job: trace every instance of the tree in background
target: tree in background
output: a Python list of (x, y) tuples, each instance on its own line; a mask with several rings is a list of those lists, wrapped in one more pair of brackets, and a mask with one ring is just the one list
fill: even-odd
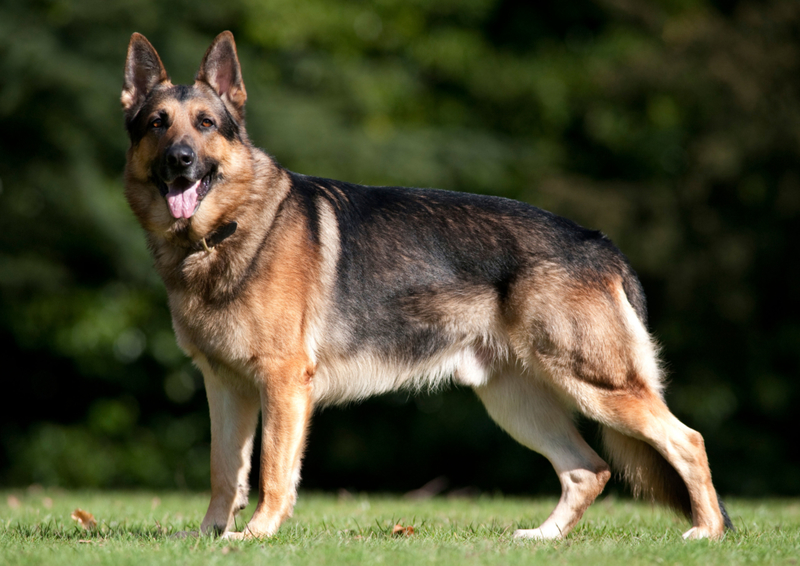
[[(236, 34), (248, 93), (248, 127), (252, 140), (294, 171), (363, 183), (427, 186), (516, 197), (604, 231), (624, 250), (641, 277), (650, 300), (651, 328), (662, 344), (671, 379), (669, 402), (681, 418), (704, 434), (720, 491), (747, 494), (800, 493), (800, 455), (795, 445), (799, 426), (790, 414), (799, 397), (800, 323), (795, 285), (799, 270), (791, 236), (797, 232), (800, 201), (800, 7), (795, 0), (578, 1), (565, 3), (475, 0), (348, 0), (230, 0), (224, 3), (74, 0), (7, 0), (0, 8), (0, 347), (6, 365), (0, 435), (0, 474), (8, 482), (92, 486), (207, 487), (208, 418), (200, 377), (175, 346), (163, 291), (120, 189), (127, 140), (118, 103), (127, 40), (133, 31), (143, 32), (159, 50), (175, 82), (190, 82), (209, 41), (224, 28)], [(443, 473), (455, 485), (532, 492), (555, 485), (549, 470), (495, 427), (468, 391), (428, 395), (413, 403), (392, 395), (356, 408), (323, 411), (315, 418), (305, 470), (305, 487), (407, 490)]]

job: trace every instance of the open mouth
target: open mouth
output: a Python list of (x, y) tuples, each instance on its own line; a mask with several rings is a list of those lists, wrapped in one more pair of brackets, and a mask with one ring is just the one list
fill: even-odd
[(185, 218), (189, 218), (194, 214), (203, 198), (210, 191), (212, 174), (210, 172), (199, 180), (191, 180), (182, 176), (178, 177), (170, 183), (165, 183), (166, 191), (165, 196), (171, 214), (175, 219)]

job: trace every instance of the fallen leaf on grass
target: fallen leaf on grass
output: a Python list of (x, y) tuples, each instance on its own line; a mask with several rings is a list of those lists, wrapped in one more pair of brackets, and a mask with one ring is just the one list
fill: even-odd
[(414, 534), (414, 530), (413, 526), (405, 526), (405, 527), (398, 523), (393, 527), (392, 532), (392, 536), (409, 536)]
[(72, 512), (71, 517), (74, 520), (78, 522), (80, 526), (87, 530), (92, 530), (97, 526), (97, 522), (93, 515), (90, 513), (81, 509), (77, 509)]

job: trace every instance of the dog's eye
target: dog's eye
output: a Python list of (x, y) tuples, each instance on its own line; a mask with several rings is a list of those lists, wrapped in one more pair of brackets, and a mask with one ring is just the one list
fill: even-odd
[(163, 120), (160, 118), (156, 118), (152, 120), (150, 124), (151, 128), (161, 128), (163, 125)]
[(208, 118), (205, 118), (201, 120), (201, 125), (205, 128), (209, 128), (213, 126), (214, 124), (212, 120)]

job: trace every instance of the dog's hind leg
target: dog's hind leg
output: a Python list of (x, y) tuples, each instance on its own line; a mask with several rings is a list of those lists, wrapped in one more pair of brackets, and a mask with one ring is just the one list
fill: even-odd
[[(726, 527), (734, 527), (723, 514), (721, 505), (712, 483), (708, 461), (702, 436), (679, 421), (669, 410), (661, 397), (650, 392), (640, 392), (633, 393), (619, 393), (605, 397), (600, 410), (588, 414), (616, 432), (650, 444), (677, 473), (685, 486), (675, 486), (679, 490), (687, 490), (693, 527), (683, 535), (686, 539), (709, 538), (721, 538)], [(643, 471), (648, 474), (660, 473), (668, 478), (669, 470), (658, 472), (652, 469)], [(625, 460), (625, 455), (612, 454), (612, 461)]]
[[(605, 358), (618, 359), (623, 363), (604, 363), (597, 356), (583, 367), (595, 366), (592, 372), (599, 376), (601, 366), (618, 375), (607, 374), (618, 387), (589, 393), (594, 388), (579, 377), (584, 394), (578, 396), (586, 399), (592, 397), (596, 401), (586, 406), (585, 413), (617, 433), (649, 444), (662, 458), (662, 470), (654, 469), (656, 463), (645, 455), (648, 469), (640, 464), (638, 476), (646, 478), (643, 486), (648, 487), (648, 475), (652, 494), (679, 510), (691, 515), (693, 527), (683, 535), (685, 539), (720, 538), (726, 528), (734, 527), (724, 515), (712, 482), (709, 464), (702, 436), (682, 423), (671, 413), (663, 399), (660, 386), (660, 374), (653, 344), (644, 326), (629, 303), (625, 292), (618, 286), (613, 294), (617, 317), (608, 316), (608, 321), (621, 320), (616, 331), (608, 332), (607, 336), (626, 336), (627, 340), (620, 342), (606, 339)], [(635, 456), (642, 456), (642, 451), (607, 434), (606, 443), (612, 452), (612, 462), (622, 460), (623, 464), (632, 464)], [(584, 360), (592, 359), (589, 352), (584, 352)], [(592, 325), (596, 332), (602, 325)]]
[(513, 535), (518, 538), (556, 539), (564, 536), (575, 526), (585, 511), (603, 489), (610, 476), (609, 467), (582, 438), (574, 423), (570, 412), (547, 385), (540, 382), (534, 377), (515, 368), (509, 368), (492, 377), (486, 385), (475, 389), (491, 417), (514, 438), (523, 445), (545, 456), (554, 466), (562, 487), (562, 494), (554, 511), (538, 528), (517, 530)]
[(246, 383), (222, 379), (210, 366), (207, 360), (195, 358), (202, 371), (209, 404), (211, 425), (211, 499), (208, 510), (201, 524), (201, 532), (223, 534), (232, 528), (234, 515), (247, 505), (249, 488), (248, 476), (250, 471), (253, 442), (260, 406), (260, 401), (257, 389), (248, 387)]
[(581, 412), (611, 430), (605, 434), (605, 442), (611, 453), (611, 461), (633, 485), (634, 491), (666, 503), (691, 516), (694, 527), (684, 534), (684, 538), (720, 538), (726, 525), (713, 485), (703, 439), (700, 434), (684, 425), (669, 411), (662, 397), (661, 376), (654, 345), (620, 283), (609, 282), (607, 289), (586, 282), (561, 296), (561, 304), (555, 301), (539, 307), (538, 348), (532, 356), (543, 370), (542, 375), (565, 396), (571, 398)]

